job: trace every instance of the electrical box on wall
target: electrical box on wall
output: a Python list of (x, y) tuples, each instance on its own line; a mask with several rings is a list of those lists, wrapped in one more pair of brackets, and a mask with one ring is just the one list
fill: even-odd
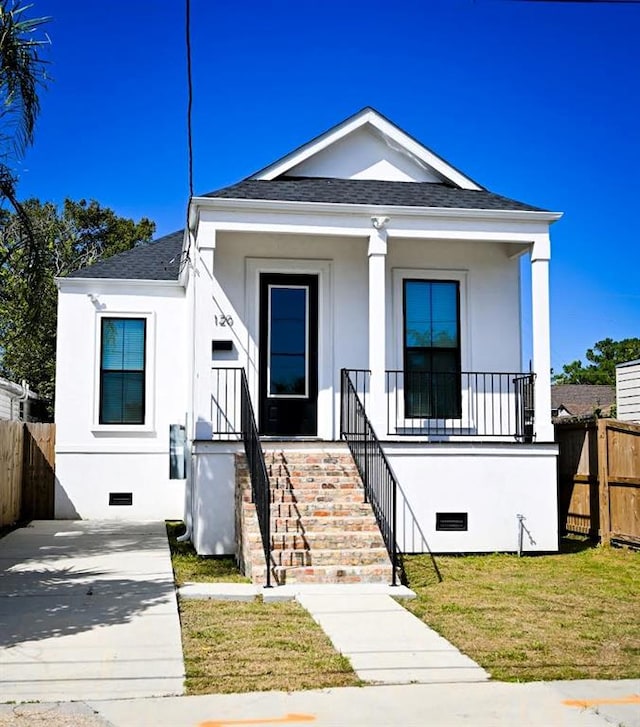
[(170, 445), (169, 451), (170, 455), (170, 471), (169, 475), (170, 479), (186, 479), (186, 431), (185, 426), (173, 423), (170, 427), (169, 441)]

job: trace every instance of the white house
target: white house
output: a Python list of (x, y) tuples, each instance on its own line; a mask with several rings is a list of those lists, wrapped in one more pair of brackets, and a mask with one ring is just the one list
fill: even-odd
[(640, 360), (636, 360), (616, 365), (616, 398), (617, 418), (623, 421), (640, 422)]
[[(269, 471), (305, 453), (332, 468), (334, 453), (354, 454), (362, 479), (389, 479), (395, 493), (395, 515), (373, 490), (370, 494), (388, 548), (392, 539), (401, 551), (467, 552), (557, 549), (556, 448), (551, 420), (549, 310), (550, 225), (561, 216), (489, 192), (369, 107), (236, 185), (191, 199), (188, 230), (114, 257), (60, 280), (57, 374), (57, 516), (68, 517), (186, 518), (195, 546), (203, 553), (234, 553), (241, 525), (236, 498), (238, 454), (250, 438), (250, 401)], [(524, 256), (531, 266), (532, 372), (522, 370), (521, 263)], [(170, 479), (170, 425), (184, 426), (187, 479)], [(182, 429), (174, 427), (174, 477), (179, 473)], [(375, 431), (382, 455), (367, 426)]]
[(0, 377), (0, 420), (40, 421), (44, 403), (38, 395), (30, 389), (28, 384), (24, 381), (20, 384), (8, 380)]

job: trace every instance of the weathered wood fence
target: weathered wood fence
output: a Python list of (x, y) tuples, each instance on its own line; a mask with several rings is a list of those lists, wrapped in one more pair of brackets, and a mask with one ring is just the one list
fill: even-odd
[(55, 424), (25, 423), (14, 421), (1, 421), (0, 426), (0, 527), (10, 525), (21, 520), (42, 519), (52, 519), (54, 514), (55, 470)]
[(559, 460), (558, 467), (560, 531), (583, 534), (595, 538), (599, 537), (605, 543), (612, 541), (640, 547), (640, 426), (610, 419), (602, 419), (595, 421), (556, 425), (556, 440), (559, 444)]

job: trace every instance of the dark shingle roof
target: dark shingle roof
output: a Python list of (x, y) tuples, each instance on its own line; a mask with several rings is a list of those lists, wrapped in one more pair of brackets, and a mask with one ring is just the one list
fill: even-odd
[(552, 410), (565, 409), (565, 416), (580, 417), (592, 416), (596, 410), (600, 410), (601, 415), (608, 416), (616, 400), (616, 391), (614, 386), (600, 385), (557, 384), (551, 386), (551, 392)]
[[(204, 195), (213, 198), (313, 202), (323, 203), (489, 210), (513, 210), (540, 211), (540, 209), (484, 190), (465, 190), (438, 183), (318, 178), (283, 177), (275, 180), (261, 180), (247, 179), (236, 184)], [(116, 255), (70, 274), (70, 278), (95, 278), (161, 280), (177, 280), (179, 273), (183, 231), (177, 231), (148, 244)]]
[(95, 278), (161, 280), (177, 280), (179, 273), (181, 252), (184, 232), (181, 230), (162, 237), (155, 241), (146, 245), (142, 245), (100, 261), (94, 264), (71, 273), (68, 277), (75, 278)]
[(247, 179), (231, 186), (209, 193), (203, 196), (218, 198), (309, 202), (347, 204), (492, 210), (512, 210), (543, 211), (538, 208), (483, 190), (471, 190), (461, 189), (438, 183), (351, 179), (284, 177), (274, 180), (263, 180)]

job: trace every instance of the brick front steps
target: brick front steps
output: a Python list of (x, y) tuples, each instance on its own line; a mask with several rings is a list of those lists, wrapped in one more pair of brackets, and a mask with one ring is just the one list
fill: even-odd
[[(267, 450), (265, 455), (271, 490), (271, 556), (272, 578), (275, 584), (310, 583), (391, 583), (391, 564), (370, 505), (364, 502), (364, 492), (357, 470), (347, 449), (336, 450), (293, 451)], [(260, 533), (254, 506), (251, 502), (249, 474), (243, 454), (236, 457), (236, 493), (238, 525), (240, 529), (239, 560), (254, 583), (263, 584), (265, 580), (265, 564)]]

